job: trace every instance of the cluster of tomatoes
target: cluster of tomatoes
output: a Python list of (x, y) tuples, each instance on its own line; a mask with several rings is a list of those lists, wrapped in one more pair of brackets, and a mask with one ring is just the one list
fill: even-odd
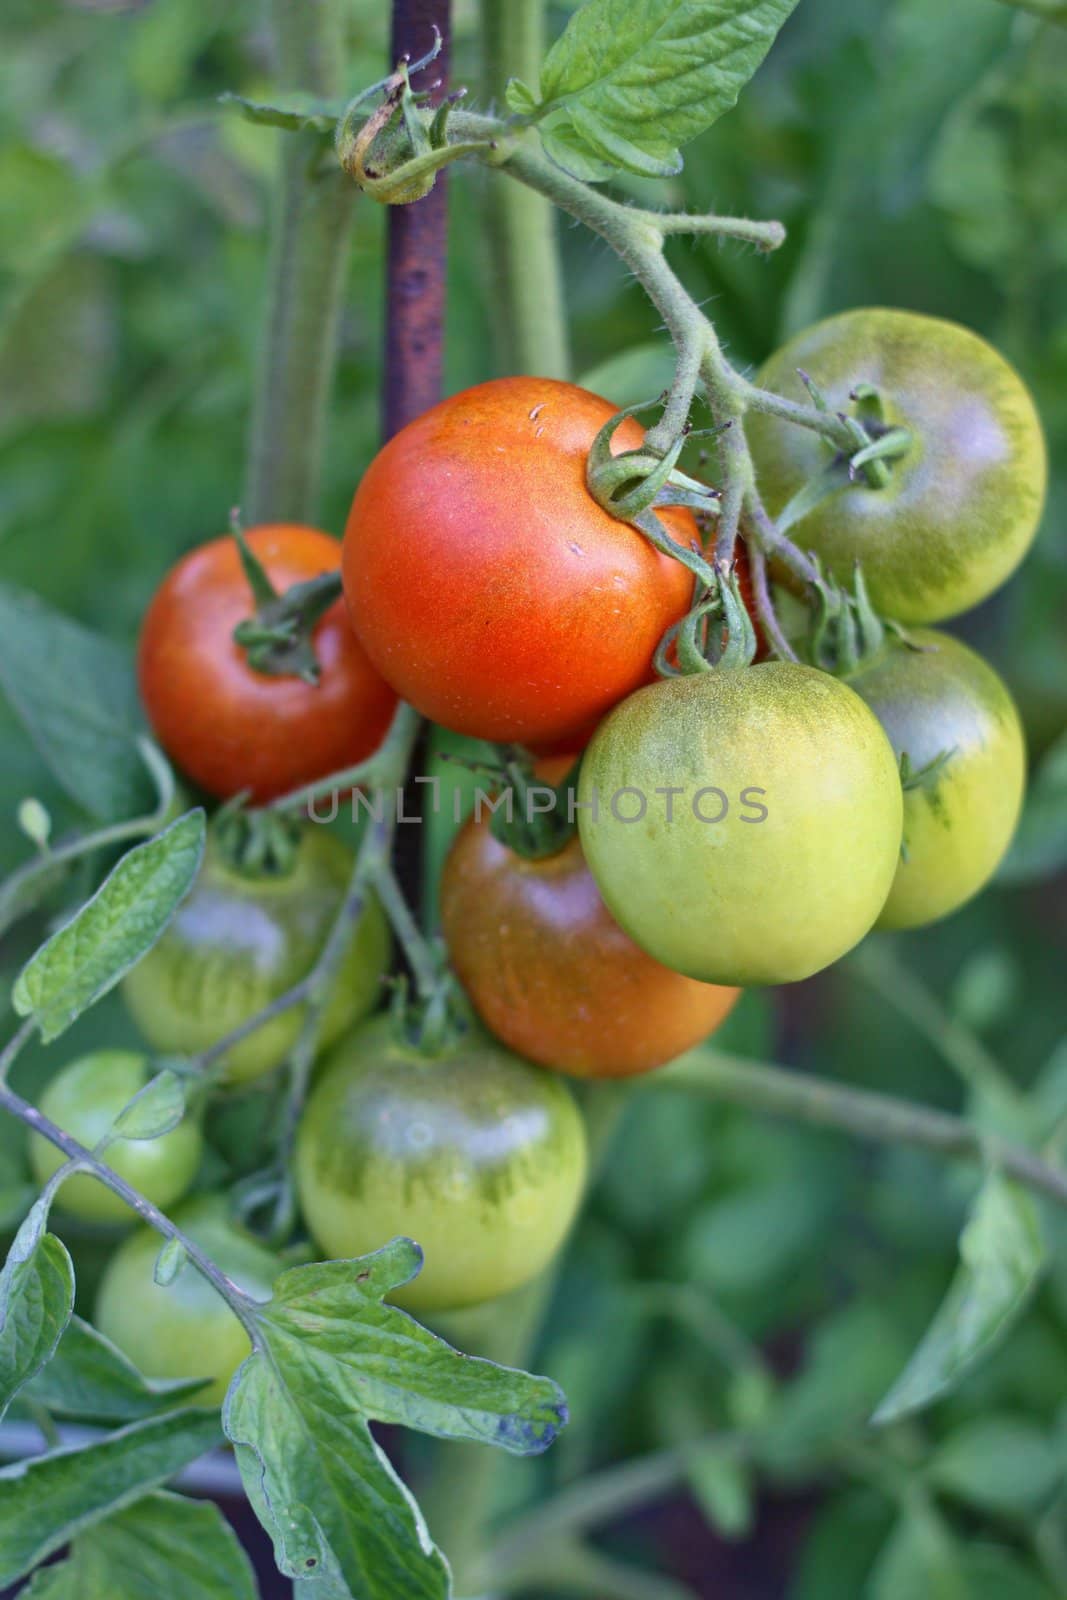
[[(906, 313), (864, 310), (818, 325), (772, 357), (761, 381), (787, 399), (806, 399), (798, 368), (814, 375), (822, 404), (863, 421), (870, 439), (902, 429), (903, 446), (874, 481), (860, 472), (801, 519), (798, 540), (842, 583), (860, 562), (874, 606), (903, 625), (841, 675), (785, 658), (656, 679), (655, 648), (693, 603), (692, 574), (595, 501), (585, 480), (589, 448), (614, 408), (571, 384), (522, 377), (489, 382), (439, 404), (386, 444), (358, 484), (342, 550), (325, 533), (292, 525), (253, 528), (246, 542), (279, 593), (342, 567), (344, 592), (313, 626), (318, 682), (255, 670), (233, 634), (254, 608), (238, 544), (222, 538), (193, 552), (165, 578), (146, 616), (140, 650), (141, 691), (156, 735), (188, 779), (220, 800), (245, 791), (259, 804), (356, 764), (379, 747), (400, 698), (449, 730), (534, 752), (548, 782), (581, 765), (560, 793), (569, 821), (548, 849), (483, 813), (458, 832), (444, 870), (440, 907), (449, 960), (478, 1017), (430, 1054), (376, 1007), (392, 944), (381, 905), (369, 899), (337, 973), (321, 1032), (322, 1055), (296, 1137), (295, 1184), (313, 1244), (324, 1254), (351, 1257), (405, 1232), (424, 1245), (426, 1267), (396, 1298), (414, 1310), (435, 1310), (492, 1298), (533, 1276), (555, 1252), (577, 1210), (586, 1170), (583, 1123), (565, 1078), (644, 1073), (693, 1047), (724, 1019), (742, 986), (799, 980), (842, 956), (873, 927), (914, 927), (952, 911), (986, 882), (1008, 845), (1024, 792), (1024, 749), (1018, 718), (1004, 684), (972, 649), (927, 625), (970, 607), (1004, 580), (1034, 537), (1046, 469), (1040, 427), (1025, 387), (997, 353), (963, 328)], [(208, 1049), (297, 984), (313, 967), (343, 900), (352, 860), (334, 833), (305, 821), (283, 863), (238, 861), (214, 831), (199, 880), (162, 940), (123, 983), (127, 1006), (154, 1052), (190, 1054)], [(149, 1372), (182, 1376), (204, 1361), (186, 1330), (214, 1316), (218, 1393), (246, 1347), (243, 1333), (192, 1272), (163, 1289), (152, 1281), (156, 1240), (137, 1232), (118, 1247), (101, 1286), (98, 1321)], [(46, 1091), (43, 1109), (92, 1144), (146, 1076), (142, 1057), (110, 1053), (67, 1068)], [(745, 423), (767, 508), (777, 515), (828, 463), (820, 434), (763, 411)], [(200, 1131), (188, 1121), (159, 1140), (112, 1145), (113, 1166), (164, 1206), (187, 1191), (200, 1164)], [(276, 1261), (202, 1197), (177, 1215), (237, 1281), (266, 1294)], [(221, 1062), (228, 1084), (245, 1085), (279, 1068), (294, 1045), (303, 1014), (292, 1006), (242, 1038)], [(64, 1203), (102, 1221), (120, 1220), (122, 1204), (87, 1176), (64, 1188)], [(669, 537), (690, 549), (701, 537), (690, 510), (659, 511)], [(614, 435), (615, 452), (639, 448), (643, 433), (631, 418)], [(58, 1157), (34, 1143), (42, 1177)]]

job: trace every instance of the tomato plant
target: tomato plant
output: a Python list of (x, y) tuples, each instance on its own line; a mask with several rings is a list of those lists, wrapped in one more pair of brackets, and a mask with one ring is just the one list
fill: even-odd
[(395, 1295), (398, 1305), (426, 1312), (468, 1305), (507, 1293), (536, 1275), (554, 1255), (574, 1219), (586, 1175), (584, 1124), (563, 1081), (539, 1070), (486, 1037), (461, 1038), (440, 1057), (426, 1057), (398, 1037), (389, 1019), (366, 1025), (338, 1044), (326, 1062), (305, 1111), (296, 1148), (296, 1179), (304, 1214), (317, 1244), (328, 1256), (354, 1256), (397, 1234), (408, 1234), (422, 1246), (427, 1261), (420, 1275)]
[(508, 1047), (536, 1062), (583, 1077), (623, 1077), (659, 1066), (704, 1039), (729, 1014), (738, 990), (697, 982), (652, 960), (625, 934), (607, 911), (576, 837), (548, 858), (525, 860), (494, 837), (487, 818), (470, 821), (456, 839), (445, 865), (441, 887), (441, 922), (453, 964), (483, 1021)]
[[(481, 384), (443, 402), (403, 429), (377, 456), (361, 479), (349, 514), (344, 543), (345, 594), (357, 634), (372, 661), (398, 694), (443, 726), (484, 739), (561, 745), (647, 679), (661, 634), (686, 611), (692, 585), (686, 571), (597, 504), (585, 484), (586, 460), (592, 440), (616, 408), (574, 385), (533, 378), (507, 378)], [(663, 519), (670, 536), (685, 546), (700, 537), (688, 511), (669, 511)], [(615, 435), (618, 449), (641, 445), (642, 430), (633, 420)]]
[[(292, 860), (278, 871), (243, 871), (229, 861), (219, 840), (210, 837), (205, 862), (194, 887), (159, 943), (123, 981), (123, 999), (147, 1042), (157, 1051), (192, 1055), (209, 1049), (307, 977), (321, 951), (343, 901), (352, 866), (351, 855), (339, 839), (319, 826), (307, 825), (297, 835)], [(375, 1006), (391, 945), (381, 908), (372, 896), (358, 920), (332, 984), (322, 1024), (322, 1041), (328, 1043)], [(302, 1021), (302, 1009), (293, 1006), (228, 1048), (220, 1065), (228, 1083), (243, 1083), (276, 1069), (294, 1046)]]
[[(129, 1051), (97, 1051), (68, 1063), (51, 1079), (41, 1097), (41, 1112), (91, 1150), (111, 1131), (113, 1124), (130, 1101), (148, 1084), (151, 1074), (147, 1058)], [(187, 1117), (161, 1136), (152, 1138), (121, 1138), (107, 1148), (110, 1167), (154, 1204), (164, 1208), (181, 1199), (192, 1183), (201, 1160), (202, 1140), (196, 1121)], [(127, 1204), (89, 1173), (77, 1174), (64, 1181), (56, 1200), (63, 1210), (87, 1221), (130, 1224), (137, 1219)], [(31, 1164), (37, 1181), (43, 1185), (62, 1165), (65, 1158), (57, 1147), (38, 1134), (32, 1134), (29, 1145)]]
[(875, 923), (890, 890), (899, 853), (902, 821), (901, 791), (894, 754), (876, 719), (851, 688), (812, 668), (770, 661), (752, 668), (683, 677), (640, 690), (604, 721), (583, 759), (579, 791), (581, 844), (609, 910), (641, 948), (661, 963), (706, 982), (741, 985), (794, 981), (818, 971), (851, 949)]
[(895, 644), (851, 679), (850, 684), (878, 716), (900, 760), (906, 761), (902, 857), (878, 925), (895, 929), (922, 925), (957, 909), (986, 883), (1004, 856), (1016, 827), (1023, 797), (1026, 760), (1022, 729), (1009, 693), (997, 674), (980, 656), (949, 635), (931, 630), (912, 630), (909, 645)]
[[(293, 676), (271, 676), (253, 669), (232, 635), (252, 614), (253, 598), (234, 539), (222, 538), (204, 544), (183, 558), (161, 583), (144, 617), (138, 659), (140, 686), (149, 720), (162, 745), (185, 774), (210, 794), (226, 799), (246, 790), (253, 802), (263, 802), (363, 760), (380, 744), (395, 708), (395, 696), (370, 664), (345, 621), (342, 601), (336, 601), (316, 623), (311, 641), (322, 673), (314, 685)], [(275, 585), (284, 590), (336, 569), (341, 556), (336, 541), (314, 528), (284, 523), (252, 528), (247, 543)]]
[[(169, 1283), (159, 1284), (154, 1275), (162, 1241), (152, 1228), (142, 1227), (128, 1237), (113, 1254), (97, 1291), (95, 1318), (97, 1326), (144, 1374), (161, 1379), (205, 1378), (205, 1388), (196, 1395), (198, 1404), (220, 1404), (233, 1375), (251, 1349), (247, 1333), (215, 1288), (187, 1263)], [(206, 1252), (233, 1283), (255, 1300), (268, 1300), (281, 1263), (229, 1218), (221, 1196), (203, 1196), (189, 1202), (174, 1213), (185, 1235)]]
[[(800, 333), (772, 356), (759, 377), (768, 388), (796, 398), (806, 394), (801, 370), (817, 382), (831, 410), (858, 406), (871, 412), (879, 428), (911, 430), (904, 453), (889, 462), (886, 482), (878, 488), (860, 474), (816, 505), (797, 525), (796, 537), (840, 579), (848, 582), (858, 561), (875, 605), (902, 622), (935, 622), (969, 609), (1001, 585), (1019, 564), (1033, 540), (1043, 508), (1047, 471), (1043, 434), (1030, 392), (1003, 356), (970, 330), (943, 320), (891, 309), (847, 311)], [(760, 481), (769, 509), (777, 514), (824, 466), (828, 457), (818, 438), (768, 414), (754, 415), (747, 424)]]

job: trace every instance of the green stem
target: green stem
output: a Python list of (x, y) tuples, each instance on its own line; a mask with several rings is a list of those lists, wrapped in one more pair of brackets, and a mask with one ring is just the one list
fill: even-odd
[[(322, 460), (327, 404), (335, 367), (338, 323), (348, 255), (355, 191), (336, 170), (317, 174), (323, 148), (319, 136), (309, 132), (285, 137), (273, 228), (260, 368), (253, 409), (243, 506), (246, 522), (311, 520), (315, 514)], [(344, 91), (343, 6), (337, 0), (271, 0), (280, 85), (287, 89), (302, 89), (326, 100), (337, 99)]]
[[(513, 184), (488, 183), (484, 206), (497, 362), (501, 372), (563, 378), (569, 375), (570, 364), (556, 216), (550, 201), (531, 190)], [(483, 49), (483, 86), (486, 100), (502, 104), (509, 77), (536, 81), (545, 50), (544, 0), (481, 0)]]
[(319, 800), (332, 798), (356, 788), (388, 791), (402, 784), (420, 726), (418, 714), (404, 702), (399, 702), (395, 715), (382, 743), (372, 755), (351, 768), (328, 775), (269, 803), (268, 810), (303, 814)]
[(991, 1163), (1026, 1186), (1067, 1206), (1067, 1172), (1046, 1162), (1024, 1145), (987, 1133), (963, 1118), (880, 1093), (857, 1089), (761, 1062), (707, 1051), (686, 1056), (654, 1078), (661, 1084), (684, 1088), (752, 1110), (841, 1131), (879, 1143), (912, 1145), (947, 1156)]

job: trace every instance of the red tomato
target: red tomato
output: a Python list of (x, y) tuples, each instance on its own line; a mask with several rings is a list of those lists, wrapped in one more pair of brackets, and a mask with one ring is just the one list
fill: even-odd
[[(151, 725), (164, 749), (191, 779), (209, 793), (225, 799), (247, 788), (254, 803), (261, 803), (365, 759), (379, 745), (393, 715), (397, 697), (371, 665), (350, 626), (340, 599), (323, 614), (312, 635), (322, 673), (317, 686), (294, 677), (268, 676), (253, 669), (232, 637), (235, 626), (253, 612), (253, 600), (234, 539), (226, 537), (204, 544), (180, 561), (163, 580), (146, 613), (140, 639), (138, 664), (141, 692)], [(308, 526), (263, 525), (247, 532), (248, 543), (279, 591), (339, 566), (339, 542)]]
[[(585, 487), (586, 457), (596, 433), (616, 410), (609, 402), (566, 382), (517, 376), (484, 383), (439, 404), (398, 433), (371, 463), (354, 497), (344, 543), (345, 593), (357, 632), (372, 661), (401, 696), (430, 718), (455, 731), (491, 740), (538, 744), (562, 741), (598, 718), (647, 679), (654, 650), (664, 632), (691, 603), (692, 577), (681, 564), (656, 552), (638, 531), (604, 512)], [(696, 523), (689, 511), (670, 510), (660, 514), (671, 536), (685, 545), (700, 539)], [(641, 446), (644, 430), (631, 418), (615, 434), (617, 452)]]
[[(486, 1026), (511, 1049), (543, 1065), (583, 1077), (623, 1077), (645, 1072), (678, 1056), (705, 1038), (727, 1016), (741, 991), (697, 981), (665, 967), (644, 953), (620, 928), (606, 908), (575, 836), (554, 856), (526, 861), (493, 837), (487, 817), (470, 821), (453, 842), (440, 884), (442, 924), (452, 964)], [(546, 781), (558, 781), (558, 762), (541, 768)]]

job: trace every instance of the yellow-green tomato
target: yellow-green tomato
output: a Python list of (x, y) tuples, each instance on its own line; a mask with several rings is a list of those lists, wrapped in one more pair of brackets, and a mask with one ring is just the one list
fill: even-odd
[[(935, 622), (971, 608), (999, 587), (1021, 562), (1037, 530), (1045, 496), (1047, 464), (1043, 433), (1029, 390), (1001, 354), (969, 330), (951, 322), (900, 310), (858, 309), (835, 316), (800, 333), (770, 358), (759, 376), (761, 385), (791, 400), (810, 403), (798, 368), (815, 380), (833, 410), (857, 412), (853, 394), (866, 385), (878, 390), (882, 427), (903, 427), (912, 433), (910, 448), (890, 463), (887, 485), (875, 488), (862, 473), (798, 521), (790, 537), (817, 554), (832, 577), (849, 584), (859, 561), (876, 610), (905, 622)], [(745, 424), (765, 501), (774, 515), (829, 462), (832, 453), (818, 435), (781, 418), (750, 412)], [(859, 415), (872, 410), (870, 398), (858, 401)]]
[[(339, 839), (321, 826), (307, 824), (302, 831), (292, 865), (283, 873), (249, 875), (233, 869), (210, 834), (204, 863), (194, 886), (160, 941), (124, 980), (122, 990), (126, 1005), (145, 1038), (157, 1051), (191, 1055), (210, 1047), (294, 986), (313, 968), (343, 900), (353, 859)], [(369, 899), (335, 979), (323, 1026), (323, 1043), (329, 1043), (374, 1007), (389, 957), (390, 938), (380, 904)], [(296, 1006), (279, 1015), (228, 1051), (223, 1066), (228, 1082), (251, 1080), (280, 1066), (295, 1043), (305, 1013)]]
[[(170, 1283), (164, 1287), (154, 1281), (154, 1266), (164, 1241), (155, 1230), (145, 1227), (130, 1235), (118, 1248), (105, 1269), (98, 1291), (93, 1323), (147, 1376), (159, 1379), (205, 1378), (209, 1386), (195, 1396), (198, 1404), (221, 1404), (233, 1374), (251, 1350), (248, 1334), (219, 1294), (188, 1260)], [(224, 1201), (218, 1196), (206, 1196), (190, 1202), (174, 1214), (174, 1221), (238, 1287), (257, 1300), (267, 1301), (283, 1265), (252, 1236), (229, 1219)]]
[[(120, 1112), (151, 1079), (152, 1069), (144, 1055), (123, 1051), (99, 1051), (68, 1064), (48, 1084), (39, 1103), (44, 1115), (90, 1150), (110, 1131)], [(164, 1209), (188, 1191), (199, 1166), (203, 1144), (197, 1123), (190, 1116), (156, 1139), (118, 1139), (108, 1146), (103, 1158), (108, 1166), (154, 1204)], [(89, 1173), (78, 1173), (64, 1181), (55, 1201), (60, 1208), (84, 1220), (105, 1223), (133, 1223), (137, 1216), (118, 1195)], [(29, 1139), (30, 1160), (35, 1177), (42, 1186), (67, 1159), (57, 1146), (35, 1132)]]
[(332, 1052), (304, 1112), (297, 1140), (295, 1174), (305, 1221), (323, 1253), (344, 1259), (370, 1252), (397, 1236), (412, 1237), (425, 1252), (421, 1273), (392, 1296), (401, 1307), (420, 1312), (457, 1308), (491, 1299), (531, 1279), (547, 1265), (566, 1236), (580, 1201), (587, 1166), (584, 1124), (570, 1090), (561, 1079), (522, 1060), (480, 1032), (470, 1034), (438, 1057), (424, 1057), (398, 1035), (390, 1018), (380, 1018), (349, 1034)]
[(839, 958), (863, 938), (881, 912), (896, 870), (902, 830), (901, 788), (892, 747), (873, 713), (846, 684), (809, 666), (773, 661), (733, 671), (715, 670), (646, 686), (620, 704), (601, 724), (583, 758), (579, 788), (579, 828), (585, 857), (611, 913), (636, 942), (662, 964), (707, 982), (740, 986), (783, 983), (808, 977)]
[(1025, 785), (1026, 752), (1020, 719), (1006, 686), (983, 658), (951, 636), (931, 630), (911, 630), (912, 648), (896, 641), (848, 681), (881, 721), (899, 758), (907, 756), (902, 854), (878, 926), (905, 929), (931, 922), (957, 909), (986, 883), (1007, 851), (1020, 813)]

